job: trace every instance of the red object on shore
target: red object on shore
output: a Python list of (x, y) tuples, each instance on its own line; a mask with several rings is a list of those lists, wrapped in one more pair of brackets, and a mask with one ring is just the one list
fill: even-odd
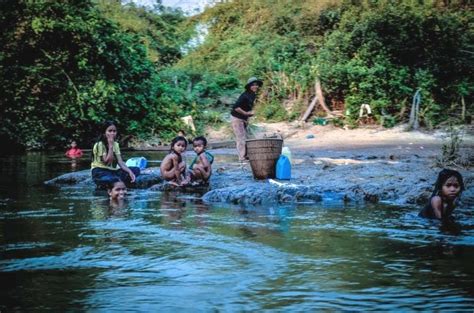
[(65, 153), (65, 157), (66, 156), (70, 158), (78, 158), (82, 156), (83, 154), (82, 150), (78, 148), (71, 148)]

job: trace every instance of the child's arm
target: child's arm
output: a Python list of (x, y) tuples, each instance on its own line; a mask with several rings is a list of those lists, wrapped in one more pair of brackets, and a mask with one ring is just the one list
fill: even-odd
[(78, 157), (82, 157), (83, 155), (83, 151), (81, 149), (77, 149), (77, 155)]
[(442, 200), (440, 196), (433, 196), (431, 200), (431, 205), (433, 209), (435, 216), (438, 219), (442, 219), (443, 217), (443, 204)]
[(120, 154), (118, 154), (116, 155), (117, 159), (117, 162), (120, 168), (128, 173), (131, 179), (132, 184), (134, 182), (136, 178), (135, 175), (127, 166), (123, 161)]
[(176, 181), (178, 184), (181, 180), (181, 172), (179, 166), (178, 160), (178, 156), (174, 155), (172, 159), (172, 163), (174, 171)]
[(202, 165), (202, 166), (205, 171), (206, 176), (211, 174), (211, 165), (205, 153), (202, 153), (200, 156), (200, 161)]
[(108, 142), (108, 146), (107, 151), (102, 157), (105, 164), (110, 164), (113, 162), (114, 158), (114, 153), (113, 149), (114, 145), (114, 138), (110, 136), (107, 137)]

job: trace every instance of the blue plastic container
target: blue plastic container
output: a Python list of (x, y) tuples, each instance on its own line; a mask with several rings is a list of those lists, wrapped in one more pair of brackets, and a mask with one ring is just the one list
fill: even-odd
[(129, 167), (139, 167), (141, 171), (142, 170), (145, 169), (147, 165), (147, 159), (143, 157), (135, 157), (131, 158), (126, 161), (126, 165)]
[(276, 165), (276, 178), (279, 179), (283, 180), (287, 180), (291, 179), (291, 163), (289, 159), (284, 155), (280, 155)]

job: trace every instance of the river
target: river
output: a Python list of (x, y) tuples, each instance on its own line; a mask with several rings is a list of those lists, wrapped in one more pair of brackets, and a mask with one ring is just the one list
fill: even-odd
[[(15, 156), (0, 156), (0, 311), (96, 311), (225, 312), (262, 310), (281, 311), (317, 311), (322, 310), (375, 311), (425, 310), (472, 311), (474, 307), (474, 221), (471, 210), (456, 210), (457, 224), (445, 228), (437, 222), (417, 218), (417, 208), (403, 208), (386, 205), (356, 205), (330, 201), (292, 205), (249, 207), (223, 204), (210, 206), (202, 202), (199, 194), (163, 193), (131, 189), (124, 207), (110, 207), (106, 194), (83, 188), (46, 189), (41, 182), (67, 172), (89, 168), (87, 158), (73, 164), (57, 153), (29, 153)], [(160, 159), (162, 155), (149, 152), (145, 156), (151, 161)], [(216, 163), (223, 159), (217, 154)]]

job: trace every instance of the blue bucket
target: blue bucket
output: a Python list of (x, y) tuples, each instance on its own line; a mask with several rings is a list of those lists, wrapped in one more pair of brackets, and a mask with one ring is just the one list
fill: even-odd
[(131, 158), (126, 161), (126, 165), (129, 167), (137, 167), (141, 170), (145, 169), (147, 165), (147, 159), (143, 157), (134, 157), (132, 158)]

